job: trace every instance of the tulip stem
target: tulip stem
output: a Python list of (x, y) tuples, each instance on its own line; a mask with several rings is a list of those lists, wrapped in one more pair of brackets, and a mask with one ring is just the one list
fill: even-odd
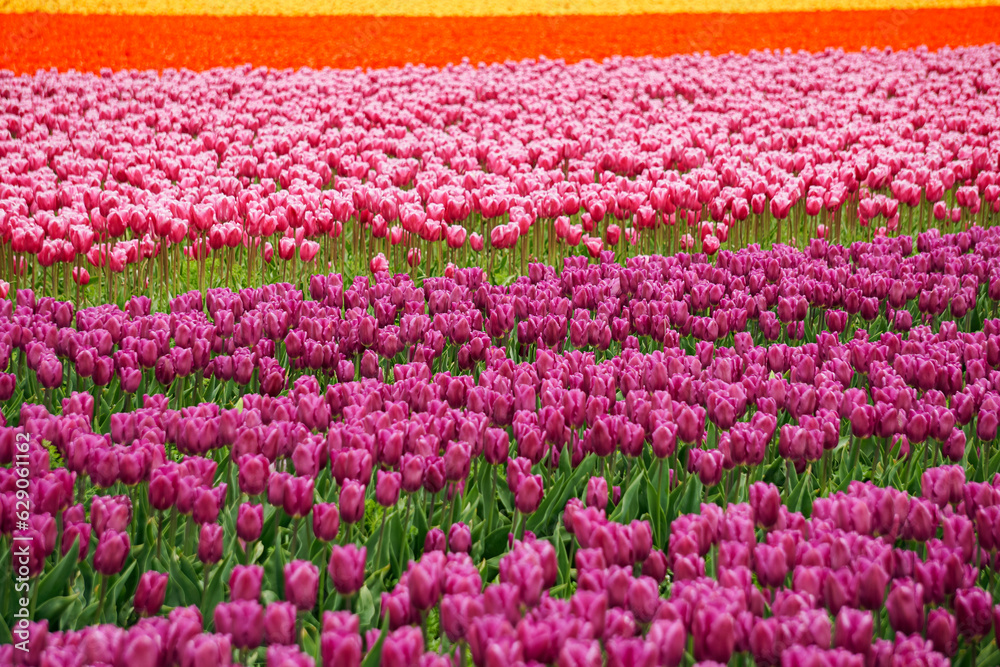
[(176, 503), (172, 508), (171, 513), (170, 526), (168, 534), (168, 538), (170, 541), (171, 554), (176, 556), (175, 546), (176, 548), (176, 532), (177, 516), (178, 512), (177, 512)]
[(829, 468), (829, 452), (824, 449), (821, 462), (821, 495), (825, 496), (827, 492), (827, 487)]
[(210, 563), (206, 562), (203, 569), (203, 582), (202, 603), (201, 607), (203, 618), (207, 618), (207, 598), (211, 565)]
[(381, 523), (380, 527), (379, 538), (376, 553), (376, 567), (381, 567), (381, 562), (382, 548), (385, 529), (386, 517), (389, 509), (383, 508)]
[(184, 544), (184, 554), (190, 553), (192, 548), (193, 534), (193, 529), (194, 521), (186, 521)]
[(494, 500), (494, 503), (490, 503), (486, 508), (486, 531), (484, 536), (487, 536), (492, 533), (493, 525), (493, 520), (496, 509), (495, 505), (497, 498), (497, 465), (491, 465), (491, 478), (492, 492), (491, 496)]
[[(320, 567), (320, 579), (318, 589), (318, 611), (321, 616), (325, 608), (327, 581), (329, 567)], [(323, 555), (321, 559), (321, 563), (329, 563), (331, 558), (331, 551), (332, 547), (327, 543), (323, 549)]]
[(107, 575), (101, 574), (101, 582), (98, 603), (97, 615), (96, 618), (97, 624), (101, 624), (103, 619), (102, 616), (104, 605), (107, 594), (107, 587), (108, 579)]
[(403, 524), (403, 528), (406, 540), (409, 541), (409, 528), (412, 499), (414, 494), (410, 493), (411, 494), (407, 494), (407, 499), (405, 517)]
[(296, 557), (297, 535), (300, 525), (301, 517), (296, 517), (292, 523), (292, 532), (290, 540), (290, 548), (289, 550), (290, 558), (295, 559)]

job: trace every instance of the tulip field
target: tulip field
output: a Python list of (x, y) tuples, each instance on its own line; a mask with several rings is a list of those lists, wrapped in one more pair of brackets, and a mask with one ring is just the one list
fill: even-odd
[(240, 67), (0, 73), (0, 665), (151, 667), (535, 667), (1000, 665), (1000, 46), (733, 53), (347, 69)]

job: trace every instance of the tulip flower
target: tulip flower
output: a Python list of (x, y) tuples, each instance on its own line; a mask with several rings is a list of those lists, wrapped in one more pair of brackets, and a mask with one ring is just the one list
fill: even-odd
[(223, 531), (222, 526), (215, 524), (206, 524), (201, 525), (197, 550), (198, 559), (207, 565), (216, 563), (221, 560), (223, 552)]
[(244, 503), (239, 506), (236, 525), (237, 535), (240, 539), (246, 542), (251, 542), (260, 538), (263, 524), (263, 506)]
[(293, 604), (299, 611), (307, 611), (313, 609), (316, 604), (319, 575), (319, 568), (307, 561), (295, 560), (284, 565), (285, 593), (286, 599)]
[(346, 480), (340, 492), (340, 514), (343, 521), (349, 524), (357, 523), (363, 517), (364, 511), (365, 486), (353, 480)]
[(252, 565), (236, 565), (231, 572), (229, 582), (231, 600), (256, 600), (260, 599), (261, 588), (264, 572), (262, 566)]
[(233, 602), (221, 603), (215, 607), (214, 614), (215, 629), (223, 634), (229, 635), (234, 646), (241, 649), (253, 649), (260, 645), (263, 640), (265, 623), (264, 610), (256, 600), (238, 600)]
[(130, 550), (130, 542), (128, 534), (107, 529), (99, 538), (94, 553), (94, 569), (99, 573), (105, 576), (110, 576), (121, 571)]
[(329, 542), (334, 540), (338, 534), (340, 521), (340, 515), (337, 506), (331, 503), (316, 503), (312, 509), (312, 518), (313, 532), (316, 538), (325, 541)]
[(292, 645), (296, 643), (295, 633), (296, 623), (296, 606), (291, 602), (272, 602), (265, 608), (264, 617), (264, 623), (265, 637), (268, 644)]
[(343, 547), (338, 545), (333, 546), (328, 567), (329, 574), (334, 586), (341, 595), (349, 596), (360, 590), (364, 582), (365, 562), (367, 551), (364, 547), (359, 549), (352, 544)]
[(150, 570), (141, 575), (136, 589), (133, 606), (137, 614), (141, 616), (155, 616), (159, 611), (163, 603), (169, 576), (165, 573), (160, 573)]

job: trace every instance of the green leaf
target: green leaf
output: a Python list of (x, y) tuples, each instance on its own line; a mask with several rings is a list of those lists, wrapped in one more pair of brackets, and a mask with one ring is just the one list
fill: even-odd
[(511, 531), (510, 523), (496, 529), (486, 537), (485, 541), (483, 558), (487, 560), (501, 554), (507, 549), (508, 537)]
[(48, 601), (56, 597), (67, 589), (71, 574), (76, 570), (79, 552), (79, 536), (69, 551), (60, 560), (54, 568), (45, 574), (38, 585), (37, 600), (36, 604), (39, 607)]
[(487, 464), (482, 466), (480, 477), (479, 484), (483, 491), (482, 496), (484, 521), (483, 526), (488, 527), (492, 527), (498, 512), (494, 484), (494, 470), (492, 465)]
[(630, 483), (628, 488), (624, 494), (621, 501), (609, 518), (610, 521), (615, 521), (623, 523), (628, 523), (637, 518), (638, 514), (639, 494), (645, 485), (644, 475), (639, 475)]
[(179, 562), (181, 569), (190, 581), (194, 582), (199, 590), (200, 592), (200, 587), (201, 577), (194, 567), (191, 560), (188, 558), (180, 558)]
[(527, 520), (526, 529), (539, 534), (549, 534), (552, 530), (552, 524), (556, 519), (556, 514), (562, 512), (569, 498), (578, 496), (583, 492), (596, 464), (596, 456), (590, 454), (580, 464), (564, 484), (551, 494), (547, 493), (538, 510)]
[[(390, 571), (394, 578), (398, 578), (406, 564), (401, 559), (404, 551), (396, 546), (403, 543), (403, 533), (402, 522), (398, 512), (394, 512), (392, 516), (388, 521), (386, 527), (386, 534), (384, 539), (382, 559), (388, 562), (390, 566)], [(380, 562), (377, 567), (382, 567), (385, 563)]]
[(373, 597), (367, 585), (359, 591), (358, 596), (356, 611), (362, 629), (370, 627), (376, 611)]
[[(700, 511), (703, 490), (703, 486), (699, 478), (695, 475), (689, 475), (683, 484), (683, 492), (679, 503), (677, 507), (677, 512), (676, 516), (695, 513)], [(668, 517), (672, 521), (674, 517)]]
[(653, 534), (654, 544), (664, 543), (667, 538), (666, 512), (662, 504), (667, 498), (667, 494), (662, 494), (647, 476), (645, 487), (646, 485), (647, 504), (649, 508), (651, 526), (653, 530)]
[(793, 512), (800, 512), (807, 516), (811, 513), (812, 502), (811, 499), (812, 476), (807, 474), (801, 477), (797, 485), (792, 492), (788, 505), (789, 510)]
[(275, 545), (267, 562), (265, 569), (265, 576), (269, 585), (269, 588), (275, 592), (279, 599), (285, 599), (284, 588), (284, 573), (283, 550), (279, 545)]
[(123, 595), (127, 595), (131, 592), (126, 589), (125, 585), (129, 577), (136, 567), (136, 563), (134, 559), (118, 578), (108, 591), (108, 602), (105, 603), (104, 614), (105, 617), (112, 613), (112, 622), (117, 623), (117, 612), (124, 606), (119, 600), (119, 596)]
[(45, 603), (39, 605), (35, 611), (35, 620), (46, 619), (51, 623), (53, 629), (57, 628), (70, 628), (73, 624), (64, 621), (63, 616), (68, 608), (79, 599), (80, 593), (73, 593), (72, 595), (66, 596), (59, 596), (48, 599)]
[(76, 629), (81, 629), (95, 624), (99, 605), (97, 600), (93, 600), (83, 611), (79, 616), (77, 620)]
[(213, 623), (212, 616), (210, 612), (214, 607), (225, 599), (225, 594), (223, 581), (228, 568), (230, 557), (226, 557), (223, 561), (214, 565), (210, 575), (207, 593), (204, 597), (204, 607), (201, 611), (203, 616), (211, 627)]
[(423, 502), (415, 502), (412, 517), (411, 525), (416, 529), (416, 533), (411, 540), (411, 554), (421, 553), (427, 533), (429, 529), (428, 522), (426, 515), (426, 508)]
[(186, 606), (195, 605), (200, 602), (200, 594), (198, 585), (187, 576), (182, 570), (178, 561), (172, 561), (169, 570), (170, 577), (168, 582), (167, 599), (172, 602), (177, 602), (172, 606)]
[(557, 524), (554, 542), (557, 556), (558, 572), (557, 584), (562, 585), (569, 583), (571, 576), (571, 567), (568, 554), (566, 548), (566, 542), (563, 538), (563, 529), (561, 524)]

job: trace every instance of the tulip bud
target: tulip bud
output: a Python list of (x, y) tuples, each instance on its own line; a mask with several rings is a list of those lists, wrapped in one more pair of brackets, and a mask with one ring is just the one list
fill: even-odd
[(214, 612), (215, 629), (219, 632), (230, 636), (235, 647), (242, 649), (253, 649), (261, 645), (264, 635), (265, 622), (264, 611), (258, 601), (254, 600), (238, 600), (226, 603), (221, 603), (216, 606)]
[(644, 624), (651, 622), (655, 616), (661, 602), (657, 583), (653, 578), (643, 576), (638, 578), (632, 578), (629, 583), (627, 594), (628, 607), (632, 612), (638, 622)]
[(312, 510), (313, 514), (312, 519), (314, 536), (318, 539), (329, 542), (335, 539), (339, 531), (340, 517), (338, 507), (331, 503), (316, 503)]
[(650, 627), (647, 639), (659, 647), (659, 663), (665, 667), (676, 667), (682, 663), (687, 641), (687, 634), (683, 622), (679, 620), (654, 620)]
[(236, 525), (237, 536), (245, 542), (251, 542), (259, 539), (262, 531), (263, 521), (263, 506), (249, 503), (244, 503), (239, 506)]
[(150, 570), (141, 574), (135, 593), (133, 606), (138, 616), (154, 616), (159, 612), (164, 600), (169, 575)]
[(449, 551), (456, 553), (468, 553), (471, 548), (471, 529), (465, 524), (460, 522), (451, 525), (449, 529), (448, 538), (447, 542)]
[(377, 473), (376, 490), (376, 502), (383, 507), (389, 508), (395, 505), (399, 499), (401, 483), (402, 479), (400, 473), (379, 470)]
[(314, 480), (310, 478), (291, 476), (286, 478), (282, 498), (282, 507), (287, 514), (295, 518), (306, 516), (311, 510), (314, 500)]
[(238, 480), (240, 490), (249, 496), (255, 496), (261, 494), (267, 489), (267, 485), (270, 474), (269, 463), (266, 457), (262, 455), (244, 455), (238, 459)]
[(443, 530), (437, 527), (429, 529), (425, 537), (423, 552), (428, 553), (433, 551), (444, 552), (445, 550), (445, 536)]
[(348, 524), (354, 524), (361, 520), (364, 514), (365, 504), (365, 486), (357, 481), (351, 480), (345, 480), (340, 492), (340, 496), (339, 500), (341, 519)]
[(356, 545), (350, 544), (346, 546), (333, 545), (331, 556), (328, 567), (328, 572), (335, 587), (341, 595), (349, 596), (360, 590), (364, 583), (365, 563), (367, 550), (364, 546), (358, 549)]
[(529, 514), (537, 510), (542, 501), (543, 493), (543, 484), (541, 475), (525, 475), (521, 480), (517, 488), (515, 496), (515, 504), (518, 510), (523, 514)]
[(977, 642), (990, 630), (992, 600), (989, 592), (982, 589), (973, 587), (959, 590), (956, 593), (954, 603), (955, 615), (957, 623), (958, 631), (967, 642)]
[(130, 541), (127, 533), (107, 529), (100, 537), (94, 553), (94, 569), (99, 573), (109, 577), (120, 572), (130, 551)]
[(955, 618), (946, 608), (934, 608), (928, 615), (927, 620), (926, 636), (932, 642), (934, 650), (948, 657), (953, 657), (957, 653), (958, 645), (958, 632)]
[(728, 663), (735, 648), (735, 620), (731, 614), (720, 606), (709, 604), (704, 604), (697, 607), (694, 613), (692, 624), (692, 634), (694, 638), (694, 656), (696, 660), (713, 660), (723, 663)]
[(907, 635), (922, 631), (924, 624), (923, 587), (909, 580), (898, 580), (893, 583), (892, 589), (886, 600), (886, 606), (891, 626), (896, 631)]
[(197, 555), (200, 560), (207, 565), (216, 563), (221, 560), (223, 552), (223, 530), (221, 525), (205, 523), (201, 526), (197, 551)]
[(607, 505), (609, 495), (607, 481), (604, 477), (592, 477), (588, 480), (586, 494), (586, 503), (588, 507), (594, 507), (600, 510), (604, 510)]
[(436, 572), (428, 565), (418, 561), (418, 563), (412, 563), (407, 573), (407, 583), (409, 591), (410, 603), (416, 610), (425, 611), (435, 605), (440, 595), (439, 579)]
[(229, 583), (230, 589), (230, 600), (259, 600), (264, 572), (262, 566), (252, 565), (235, 565), (230, 575)]
[(285, 598), (301, 611), (308, 611), (315, 607), (318, 589), (319, 569), (312, 562), (301, 560), (294, 560), (284, 566), (285, 590)]
[(782, 504), (780, 494), (776, 486), (762, 482), (756, 482), (749, 487), (749, 499), (752, 513), (757, 524), (765, 528), (772, 528), (777, 522)]
[(836, 617), (836, 624), (834, 645), (859, 654), (867, 654), (871, 645), (873, 633), (873, 618), (871, 612), (856, 610), (846, 606), (841, 608)]
[(264, 618), (265, 637), (268, 644), (295, 645), (296, 641), (295, 631), (296, 627), (296, 606), (290, 602), (272, 602), (266, 607)]

